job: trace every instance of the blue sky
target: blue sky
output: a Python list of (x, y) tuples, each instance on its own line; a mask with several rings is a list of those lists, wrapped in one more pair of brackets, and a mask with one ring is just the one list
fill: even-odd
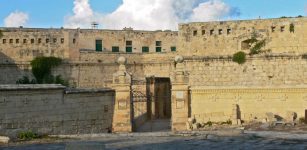
[[(64, 18), (68, 16), (74, 15), (73, 12), (74, 4), (74, 0), (0, 0), (0, 26), (4, 26), (4, 19), (8, 16), (13, 12), (18, 11), (28, 14), (29, 18), (24, 26), (31, 27), (60, 27), (64, 25)], [(261, 16), (261, 18), (274, 18), (282, 16), (291, 16), (306, 15), (305, 8), (307, 4), (307, 0), (221, 0), (226, 4), (237, 10), (239, 10), (240, 14), (239, 16), (233, 16), (232, 19), (254, 19), (259, 17), (257, 16)], [(109, 14), (113, 12), (123, 3), (122, 0), (90, 0), (89, 3), (93, 11), (100, 14), (105, 15)], [(204, 2), (207, 0), (197, 0), (200, 2)]]

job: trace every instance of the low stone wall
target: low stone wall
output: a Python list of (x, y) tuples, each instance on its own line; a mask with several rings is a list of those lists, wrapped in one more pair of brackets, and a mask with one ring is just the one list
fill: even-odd
[(113, 90), (104, 89), (102, 90), (65, 90), (65, 87), (58, 85), (0, 85), (0, 135), (13, 136), (22, 131), (30, 131), (41, 134), (71, 134), (94, 133), (102, 133), (110, 131), (112, 126), (114, 99), (115, 94)]
[(289, 112), (295, 112), (297, 116), (297, 120), (305, 115), (304, 113), (307, 108), (307, 86), (296, 87), (298, 86), (288, 87), (251, 87), (247, 88), (237, 87), (206, 87), (191, 87), (191, 117), (195, 117), (196, 121), (201, 123), (205, 123), (209, 121), (216, 122), (224, 122), (233, 119), (233, 110), (235, 105), (239, 106), (238, 107), (238, 118), (239, 118), (245, 121), (257, 120), (261, 121), (264, 119), (268, 119), (266, 113), (271, 113), (282, 118), (286, 119)]

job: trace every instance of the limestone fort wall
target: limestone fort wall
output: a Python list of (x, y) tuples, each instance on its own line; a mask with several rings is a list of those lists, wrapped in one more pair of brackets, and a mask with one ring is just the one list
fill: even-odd
[(232, 21), (225, 21), (194, 23), (180, 24), (179, 26), (178, 45), (177, 43), (178, 51), (187, 55), (197, 55), (195, 56), (204, 55), (208, 56), (215, 55), (231, 55), (239, 51), (243, 51), (249, 54), (249, 48), (244, 45), (244, 41), (251, 39), (253, 35), (256, 35), (257, 40), (266, 40), (265, 49), (269, 50), (273, 53), (300, 53), (298, 54), (306, 53), (307, 49), (306, 39), (307, 29), (307, 18), (289, 18), (248, 20)]
[(71, 134), (94, 133), (103, 133), (111, 130), (112, 124), (114, 101), (114, 91), (110, 90), (67, 90), (63, 91), (65, 87), (57, 85), (0, 85), (0, 113), (1, 117), (0, 126), (0, 131), (1, 135), (16, 136), (16, 134), (22, 131), (30, 131), (41, 134)]

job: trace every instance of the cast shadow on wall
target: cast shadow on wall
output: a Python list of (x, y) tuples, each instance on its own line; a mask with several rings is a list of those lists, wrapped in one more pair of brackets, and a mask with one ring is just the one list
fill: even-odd
[(0, 51), (0, 84), (16, 84), (16, 81), (23, 77), (23, 76), (27, 76), (32, 77), (32, 75), (30, 69), (30, 64), (26, 62), (15, 62), (14, 59), (13, 59), (1, 52), (1, 48)]

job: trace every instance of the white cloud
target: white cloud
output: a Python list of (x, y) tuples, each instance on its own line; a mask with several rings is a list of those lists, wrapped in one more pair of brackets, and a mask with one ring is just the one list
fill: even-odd
[(86, 27), (90, 26), (91, 22), (93, 21), (94, 13), (89, 3), (89, 0), (75, 0), (74, 2), (73, 15), (65, 17), (64, 26), (66, 27), (73, 28), (82, 27)]
[(232, 13), (235, 13), (233, 8), (222, 1), (220, 0), (213, 0), (199, 4), (195, 9), (194, 7), (193, 12), (191, 18), (192, 21), (212, 21), (222, 19), (227, 16), (230, 16), (234, 14)]
[(176, 30), (179, 22), (198, 21), (208, 21), (222, 19), (232, 16), (236, 12), (234, 8), (228, 5), (220, 0), (123, 0), (122, 4), (113, 12), (108, 14), (102, 15), (94, 12), (91, 8), (89, 4), (89, 0), (75, 0), (74, 3), (74, 10), (73, 8), (74, 15), (65, 18), (65, 27), (90, 27), (91, 22), (94, 21), (99, 22), (104, 28), (113, 29), (121, 29), (125, 27), (131, 27), (135, 29), (149, 30), (153, 30), (162, 29), (162, 30), (169, 29)]
[(17, 27), (26, 25), (26, 23), (27, 23), (29, 19), (29, 15), (26, 13), (18, 11), (14, 11), (16, 12), (13, 12), (8, 16), (4, 19), (4, 26), (7, 27)]

